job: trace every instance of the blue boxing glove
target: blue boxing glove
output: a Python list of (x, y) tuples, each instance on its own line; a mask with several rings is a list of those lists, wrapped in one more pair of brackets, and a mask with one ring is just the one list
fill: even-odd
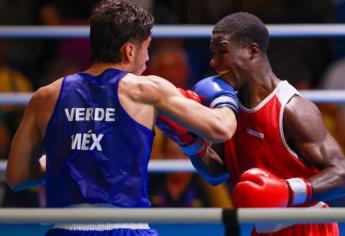
[(213, 108), (228, 107), (233, 110), (236, 115), (237, 115), (239, 111), (237, 94), (230, 84), (226, 82), (218, 76), (212, 76), (201, 80), (193, 86), (193, 91), (200, 96), (203, 105)]

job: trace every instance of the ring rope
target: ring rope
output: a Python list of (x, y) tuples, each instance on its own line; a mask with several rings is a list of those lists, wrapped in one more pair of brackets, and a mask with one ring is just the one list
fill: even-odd
[[(89, 37), (89, 26), (0, 26), (0, 38), (16, 39), (20, 38), (23, 39), (46, 38), (52, 39), (71, 38), (85, 38)], [(345, 37), (345, 24), (279, 24), (269, 25), (268, 23), (267, 27), (271, 37), (315, 37)], [(157, 25), (153, 27), (153, 37), (158, 38), (210, 38), (213, 26), (209, 25)]]
[[(190, 160), (169, 160), (166, 159), (162, 160), (150, 160), (148, 165), (148, 169), (150, 173), (157, 173), (188, 172), (196, 172), (196, 171), (192, 164)], [(7, 161), (1, 159), (0, 164), (0, 182), (5, 180), (5, 173), (6, 169)]]
[(188, 208), (161, 208), (157, 209), (133, 208), (60, 208), (56, 209), (48, 208), (18, 208), (14, 209), (2, 209), (0, 212), (0, 223), (80, 223), (108, 223), (112, 222), (125, 223), (140, 223), (144, 222), (149, 223), (221, 223), (222, 215), (222, 209), (218, 208), (211, 208), (207, 209), (197, 208), (192, 209)]
[[(309, 99), (314, 102), (319, 103), (325, 103), (329, 102), (334, 103), (345, 103), (345, 90), (301, 90), (300, 92), (305, 98)], [(16, 93), (0, 93), (0, 105), (26, 105), (30, 99), (32, 95), (32, 93), (25, 93), (20, 92)]]
[[(125, 223), (140, 223), (144, 222), (151, 223), (162, 223), (166, 224), (175, 223), (204, 223), (219, 224), (233, 220), (239, 223), (261, 223), (268, 222), (272, 223), (276, 222), (299, 223), (316, 223), (345, 222), (345, 208), (331, 208), (327, 209), (313, 208), (247, 208), (233, 209), (211, 208), (152, 208), (148, 209), (142, 208), (58, 208), (26, 208), (6, 209), (0, 210), (0, 223), (95, 223), (108, 223), (112, 222)], [(229, 218), (229, 215), (234, 216)]]

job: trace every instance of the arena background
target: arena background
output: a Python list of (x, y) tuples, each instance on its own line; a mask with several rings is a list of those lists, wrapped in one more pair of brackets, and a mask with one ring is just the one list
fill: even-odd
[[(0, 6), (0, 93), (32, 92), (62, 76), (87, 68), (89, 64), (88, 40), (83, 32), (81, 36), (70, 37), (67, 32), (65, 36), (55, 37), (32, 36), (34, 31), (30, 31), (15, 36), (15, 33), (1, 35), (10, 26), (38, 26), (42, 27), (87, 26), (87, 18), (93, 5), (98, 1), (88, 0), (55, 0), (1, 0)], [(200, 25), (210, 27), (225, 15), (238, 11), (247, 11), (255, 14), (270, 26), (290, 24), (296, 25), (309, 24), (318, 24), (321, 28), (331, 24), (342, 24), (345, 20), (345, 1), (339, 0), (314, 1), (310, 0), (264, 0), (260, 1), (242, 0), (201, 0), (169, 1), (137, 0), (154, 14), (157, 26), (168, 26), (178, 27), (185, 25), (191, 26)], [(272, 38), (268, 52), (274, 72), (282, 79), (287, 80), (301, 90), (314, 90), (345, 89), (345, 80), (342, 73), (345, 68), (344, 30), (337, 35), (322, 36), (318, 35), (293, 37), (286, 35)], [(188, 89), (198, 80), (214, 73), (209, 65), (210, 56), (208, 36), (196, 34), (192, 37), (174, 36), (171, 31), (168, 36), (154, 37), (150, 51), (150, 60), (146, 74), (157, 74), (172, 81), (176, 86)], [(154, 207), (232, 207), (226, 185), (213, 188), (193, 173), (151, 173), (150, 195)], [(0, 108), (0, 158), (6, 163), (10, 141), (18, 125), (23, 113), (23, 106), (3, 105)], [(0, 197), (2, 207), (45, 207), (44, 187), (16, 193), (12, 192), (3, 182), (1, 186)], [(345, 151), (345, 109), (341, 103), (318, 103), (328, 129)], [(178, 235), (197, 233), (201, 235), (220, 235), (223, 231), (222, 226), (216, 225), (156, 225), (163, 235)], [(152, 160), (184, 159), (178, 149), (157, 131), (154, 150), (152, 154)], [(1, 225), (0, 235), (29, 235), (43, 235), (47, 225)], [(344, 207), (345, 199), (341, 198), (328, 203), (334, 207)], [(171, 193), (168, 185), (177, 190), (178, 194), (173, 198), (167, 198)], [(250, 226), (244, 226), (242, 234), (246, 235)]]

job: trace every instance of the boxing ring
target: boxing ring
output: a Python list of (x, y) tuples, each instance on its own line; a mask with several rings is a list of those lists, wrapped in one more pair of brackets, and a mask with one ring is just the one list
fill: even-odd
[[(228, 235), (248, 235), (253, 223), (273, 222), (306, 223), (335, 222), (345, 223), (345, 208), (319, 209), (275, 209), (271, 208), (265, 209), (237, 209), (205, 208), (161, 208), (147, 209), (81, 208), (41, 209), (1, 208), (0, 213), (0, 235), (43, 235), (55, 223), (107, 223), (111, 222), (122, 223), (150, 223), (152, 228), (156, 228), (162, 236), (196, 234), (201, 235), (223, 235), (225, 230)], [(29, 26), (16, 26), (12, 27), (0, 26), (0, 39), (33, 39), (38, 38), (43, 39), (84, 38), (88, 37), (89, 27), (79, 26), (43, 27)], [(300, 24), (298, 25), (268, 25), (270, 36), (276, 38), (307, 37), (345, 37), (345, 25), (339, 24)], [(203, 25), (181, 26), (164, 25), (153, 27), (153, 38), (210, 38), (212, 26)], [(180, 172), (195, 172), (194, 168), (188, 160), (152, 160), (149, 164), (149, 173)], [(345, 104), (345, 90), (314, 90), (312, 91), (300, 91), (302, 95), (316, 103), (328, 102)], [(0, 105), (19, 105), (24, 106), (29, 100), (32, 95), (31, 93), (0, 93)], [(4, 180), (6, 161), (1, 161), (0, 166), (0, 180)], [(341, 235), (345, 235), (344, 226), (340, 223)], [(241, 233), (237, 232), (240, 226)]]

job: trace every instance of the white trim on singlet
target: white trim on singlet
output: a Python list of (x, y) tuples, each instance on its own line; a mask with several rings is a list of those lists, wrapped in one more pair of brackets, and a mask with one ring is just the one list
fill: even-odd
[(103, 224), (60, 224), (54, 225), (54, 227), (52, 228), (58, 229), (62, 229), (74, 231), (107, 231), (117, 229), (150, 229), (149, 225), (146, 223), (105, 223)]
[(301, 96), (299, 92), (291, 85), (286, 81), (281, 81), (277, 87), (276, 94), (276, 95), (279, 100), (281, 104), (281, 106), (279, 114), (279, 130), (281, 138), (282, 141), (285, 147), (295, 158), (299, 159), (298, 155), (290, 148), (286, 141), (284, 133), (283, 120), (283, 116), (285, 108), (285, 107), (288, 102), (294, 95), (298, 95)]

